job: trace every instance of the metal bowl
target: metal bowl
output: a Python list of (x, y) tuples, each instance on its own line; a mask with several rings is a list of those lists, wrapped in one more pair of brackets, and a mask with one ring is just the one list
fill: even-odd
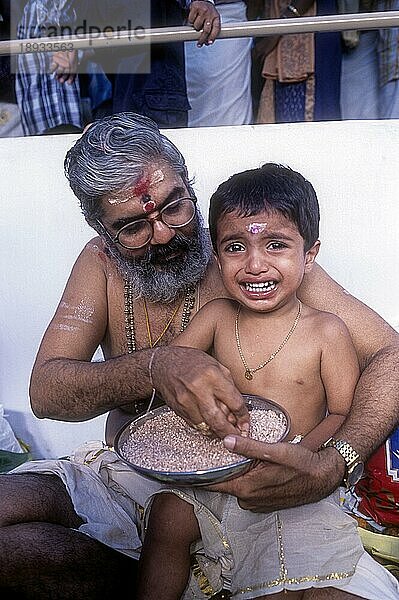
[[(252, 459), (244, 458), (237, 462), (231, 463), (227, 465), (194, 471), (160, 471), (146, 468), (136, 464), (124, 456), (122, 449), (130, 434), (138, 429), (147, 421), (163, 413), (171, 411), (169, 407), (165, 405), (154, 409), (145, 414), (135, 418), (123, 426), (116, 436), (114, 443), (114, 449), (119, 458), (128, 465), (135, 471), (144, 476), (154, 480), (169, 484), (176, 484), (180, 486), (199, 486), (222, 482), (236, 477), (243, 474), (249, 469)], [(283, 407), (272, 401), (259, 396), (243, 394), (248, 410), (257, 409), (272, 410), (278, 414), (284, 416), (286, 420), (286, 428), (279, 441), (285, 440), (290, 428), (290, 419), (288, 414)]]

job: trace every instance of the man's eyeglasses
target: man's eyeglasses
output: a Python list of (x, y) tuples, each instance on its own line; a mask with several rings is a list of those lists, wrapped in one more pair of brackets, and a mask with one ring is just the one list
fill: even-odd
[(127, 249), (139, 249), (149, 243), (153, 236), (153, 221), (160, 220), (170, 228), (180, 228), (186, 226), (193, 220), (196, 210), (196, 199), (188, 197), (184, 197), (171, 202), (159, 210), (159, 214), (151, 219), (141, 218), (128, 223), (119, 230), (114, 237), (107, 231), (102, 222), (97, 219), (97, 221), (109, 236), (113, 242), (118, 244)]

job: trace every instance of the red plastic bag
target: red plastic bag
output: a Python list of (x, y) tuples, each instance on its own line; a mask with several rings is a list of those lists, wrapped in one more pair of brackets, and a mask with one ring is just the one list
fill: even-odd
[(365, 473), (365, 477), (361, 479), (355, 488), (355, 492), (360, 498), (360, 502), (357, 509), (362, 513), (369, 516), (380, 525), (388, 527), (390, 526), (399, 527), (399, 426), (380, 448), (374, 453), (366, 464)]

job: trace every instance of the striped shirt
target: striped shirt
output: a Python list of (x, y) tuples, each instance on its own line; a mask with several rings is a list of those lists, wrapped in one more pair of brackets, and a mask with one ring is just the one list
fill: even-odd
[[(56, 79), (55, 74), (50, 73), (51, 53), (36, 53), (18, 54), (16, 80), (16, 96), (18, 105), (20, 109), (23, 128), (25, 135), (35, 135), (42, 134), (47, 130), (62, 125), (73, 125), (82, 129), (82, 118), (79, 81), (77, 76), (72, 84), (63, 84)], [(73, 25), (75, 14), (72, 8), (73, 0), (43, 1), (29, 0), (24, 8), (23, 15), (18, 27), (17, 35), (18, 39), (33, 38), (40, 38), (43, 31), (48, 26), (62, 22), (66, 25)]]

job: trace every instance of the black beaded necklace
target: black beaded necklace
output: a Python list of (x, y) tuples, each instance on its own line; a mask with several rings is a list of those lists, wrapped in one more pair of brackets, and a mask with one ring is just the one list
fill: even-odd
[[(127, 342), (128, 352), (130, 354), (136, 351), (136, 341), (134, 315), (134, 298), (132, 282), (128, 277), (124, 277), (124, 304), (125, 330)], [(181, 321), (180, 332), (184, 331), (190, 321), (191, 313), (194, 308), (197, 292), (199, 296), (199, 287), (190, 285), (187, 289), (184, 301)], [(149, 341), (150, 347), (155, 347), (159, 342), (170, 326), (177, 311), (177, 309), (170, 320), (169, 319), (161, 335), (153, 343), (149, 335)], [(148, 314), (146, 312), (147, 330), (149, 329)]]

